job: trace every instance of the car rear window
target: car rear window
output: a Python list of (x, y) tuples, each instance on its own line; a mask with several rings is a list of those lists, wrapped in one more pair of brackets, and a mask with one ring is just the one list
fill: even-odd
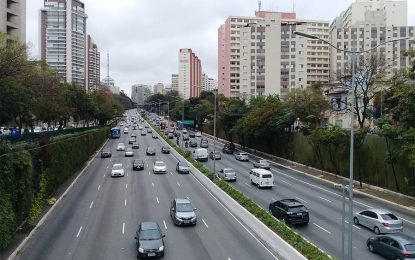
[(240, 153), (241, 156), (247, 156), (247, 154), (245, 153)]
[(406, 251), (411, 251), (409, 252), (414, 251), (415, 251), (415, 244), (408, 244), (404, 245)]
[(115, 170), (121, 170), (122, 169), (122, 165), (114, 165), (113, 168)]
[(306, 211), (306, 208), (303, 206), (292, 206), (294, 207), (289, 207), (289, 212), (298, 213), (298, 212), (302, 212)]
[(262, 175), (262, 178), (272, 178), (272, 175), (270, 174), (266, 174)]
[(394, 215), (390, 213), (388, 214), (381, 214), (381, 217), (385, 220), (398, 220), (398, 218)]
[(157, 162), (156, 161), (155, 166), (165, 166), (164, 162)]

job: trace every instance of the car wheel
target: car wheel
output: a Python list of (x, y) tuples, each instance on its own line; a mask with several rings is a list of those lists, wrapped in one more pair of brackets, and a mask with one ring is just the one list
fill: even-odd
[(380, 234), (380, 230), (376, 225), (374, 228), (374, 232), (377, 236), (378, 235)]
[(357, 217), (354, 217), (353, 221), (354, 219), (354, 224), (357, 225), (359, 225), (359, 221)]
[(374, 243), (369, 242), (368, 245), (367, 245), (370, 252), (374, 253), (375, 251), (373, 244)]
[(394, 259), (398, 260), (402, 260), (403, 259), (399, 256), (398, 256)]
[(291, 222), (287, 219), (289, 218), (285, 218), (284, 220), (286, 224), (286, 225), (291, 226)]

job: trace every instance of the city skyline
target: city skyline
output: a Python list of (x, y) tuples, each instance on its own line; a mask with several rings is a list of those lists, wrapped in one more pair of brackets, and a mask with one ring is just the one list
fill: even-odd
[[(232, 0), (225, 3), (194, 1), (170, 1), (162, 5), (154, 4), (154, 1), (143, 1), (139, 3), (131, 0), (119, 1), (115, 6), (109, 1), (84, 0), (85, 8), (88, 15), (88, 24), (87, 33), (93, 36), (102, 53), (109, 51), (111, 58), (111, 75), (117, 84), (126, 93), (131, 93), (131, 85), (138, 84), (155, 85), (158, 81), (167, 84), (171, 81), (171, 74), (178, 72), (177, 56), (177, 50), (181, 48), (192, 48), (203, 62), (203, 70), (210, 76), (217, 77), (217, 29), (229, 15), (252, 16), (258, 7), (258, 2), (253, 0), (240, 5), (240, 1)], [(327, 20), (329, 23), (353, 2), (351, 0), (345, 1), (316, 0), (307, 2), (295, 1), (282, 2), (278, 1), (262, 1), (262, 10), (285, 12), (292, 11), (295, 2), (295, 11), (300, 19), (312, 19)], [(27, 1), (27, 34), (26, 39), (30, 44), (32, 57), (39, 58), (39, 41), (38, 36), (39, 20), (39, 10), (43, 5), (43, 1)], [(408, 1), (408, 25), (415, 25), (415, 1)], [(105, 71), (106, 61), (101, 59), (101, 70)], [(320, 6), (321, 10), (316, 13), (314, 6)], [(118, 39), (125, 39), (120, 46)], [(115, 15), (117, 19), (107, 19)], [(125, 26), (127, 24), (136, 26)]]

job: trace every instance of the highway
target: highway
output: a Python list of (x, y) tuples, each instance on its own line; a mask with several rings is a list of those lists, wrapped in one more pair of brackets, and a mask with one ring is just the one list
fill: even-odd
[[(122, 134), (121, 138), (108, 141), (104, 147), (111, 148), (112, 158), (101, 158), (98, 154), (64, 199), (60, 202), (41, 228), (35, 234), (16, 259), (32, 260), (37, 259), (47, 260), (66, 259), (136, 259), (135, 231), (141, 221), (156, 221), (160, 226), (165, 237), (165, 259), (183, 260), (222, 259), (228, 260), (277, 259), (271, 251), (249, 232), (190, 174), (180, 175), (175, 172), (176, 159), (170, 154), (161, 154), (161, 140), (151, 138), (151, 134), (142, 137), (137, 129), (137, 139), (140, 145), (133, 158), (124, 158), (124, 152), (116, 151), (116, 145), (120, 142), (128, 143), (129, 134)], [(188, 197), (197, 209), (198, 221), (197, 226), (187, 227), (174, 227), (169, 214), (169, 207), (172, 199)], [(163, 160), (167, 165), (168, 173), (156, 175), (152, 173), (152, 165), (155, 160)], [(115, 178), (110, 177), (111, 166), (115, 163), (122, 163), (125, 167), (125, 177)], [(135, 157), (145, 159), (145, 171), (132, 171), (132, 162)], [(145, 156), (146, 146), (154, 146), (157, 152), (156, 156)]]
[[(233, 155), (221, 153), (222, 159), (216, 161), (216, 172), (222, 168), (227, 167), (233, 168), (237, 173), (237, 182), (229, 182), (232, 186), (252, 199), (262, 207), (267, 210), (270, 202), (281, 199), (288, 198), (293, 198), (298, 200), (304, 204), (310, 211), (310, 223), (306, 226), (294, 226), (294, 229), (298, 232), (305, 238), (326, 252), (335, 257), (341, 259), (342, 209), (342, 194), (340, 190), (324, 182), (297, 172), (295, 170), (282, 167), (276, 164), (271, 164), (271, 170), (274, 174), (275, 186), (271, 189), (260, 189), (250, 184), (249, 172), (253, 167), (253, 162), (260, 157), (250, 155), (250, 162), (241, 162), (236, 160)], [(411, 212), (355, 193), (354, 213), (369, 208), (384, 208), (388, 209), (404, 220), (404, 233), (415, 236), (415, 215)], [(353, 225), (353, 259), (384, 259), (380, 256), (369, 252), (366, 246), (366, 240), (371, 236), (375, 235), (372, 231), (360, 226)], [(213, 171), (213, 161), (209, 157), (209, 161), (204, 163), (209, 168)], [(209, 139), (209, 151), (213, 151), (213, 139)], [(216, 149), (221, 151), (223, 145), (217, 142)], [(195, 138), (196, 141), (200, 144), (200, 138)], [(346, 218), (346, 229), (348, 226), (348, 218)], [(187, 148), (191, 152), (194, 148)], [(346, 203), (346, 211), (349, 210)]]

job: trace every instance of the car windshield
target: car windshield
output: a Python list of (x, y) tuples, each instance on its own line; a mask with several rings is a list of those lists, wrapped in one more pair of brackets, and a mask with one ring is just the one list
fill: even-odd
[(193, 212), (193, 208), (191, 204), (189, 203), (179, 203), (178, 202), (176, 211), (179, 212)]
[(406, 250), (407, 251), (411, 251), (409, 252), (415, 251), (415, 244), (408, 244), (404, 245), (404, 246)]
[(165, 166), (164, 162), (155, 162), (155, 166)]
[(266, 178), (272, 178), (272, 175), (270, 174), (265, 174), (261, 177)]
[(124, 146), (124, 143), (119, 143), (118, 146)]
[(143, 161), (141, 160), (136, 160), (135, 159), (134, 164), (143, 164)]
[(149, 151), (153, 151), (155, 149), (151, 147), (148, 147), (147, 150)]
[(127, 148), (127, 152), (132, 152), (132, 149), (131, 148)]
[(113, 166), (113, 170), (121, 170), (122, 169), (122, 165), (118, 164), (117, 164)]
[(179, 166), (186, 167), (188, 166), (187, 163), (183, 162), (179, 162)]
[(160, 235), (159, 231), (156, 229), (149, 229), (147, 230), (141, 230), (139, 238), (141, 240), (157, 240), (161, 238)]
[(381, 217), (385, 220), (398, 220), (398, 218), (394, 215), (392, 213), (389, 213), (385, 214), (381, 214)]
[(289, 207), (289, 212), (298, 213), (298, 212), (302, 212), (306, 211), (306, 208), (305, 207), (301, 205), (302, 206), (297, 206)]
[(224, 169), (224, 173), (235, 173), (235, 171), (231, 169)]
[(265, 160), (260, 160), (259, 163), (265, 164), (269, 163)]
[(240, 153), (241, 156), (247, 156), (247, 154), (245, 153)]

